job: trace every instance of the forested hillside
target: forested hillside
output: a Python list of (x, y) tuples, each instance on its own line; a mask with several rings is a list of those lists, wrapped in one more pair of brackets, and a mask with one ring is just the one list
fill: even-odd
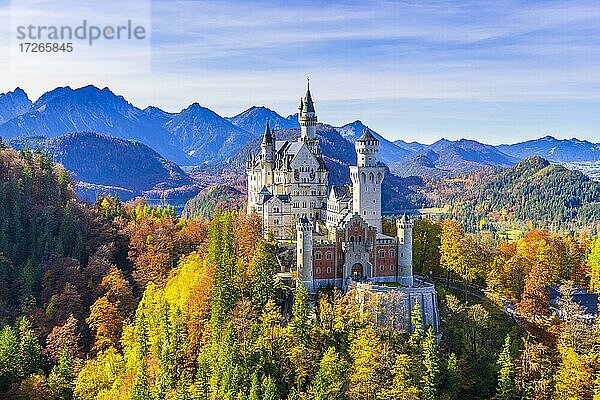
[[(512, 343), (521, 349), (516, 352), (503, 350), (499, 355), (497, 399), (593, 399), (600, 389), (598, 341), (600, 325), (592, 316), (595, 309), (594, 296), (586, 295), (590, 302), (578, 303), (573, 294), (583, 288), (592, 293), (600, 294), (600, 238), (592, 239), (586, 233), (560, 234), (540, 229), (528, 231), (519, 239), (495, 241), (490, 232), (466, 233), (458, 223), (452, 220), (434, 221), (423, 219), (415, 222), (413, 260), (417, 273), (432, 276), (440, 283), (452, 282), (455, 288), (458, 281), (478, 290), (485, 289), (486, 296), (507, 312), (516, 316), (519, 325), (527, 331), (520, 339), (512, 335)], [(551, 303), (550, 287), (554, 287), (561, 295)], [(452, 343), (453, 330), (446, 330), (447, 342)], [(441, 318), (453, 318), (452, 314), (446, 314)], [(511, 354), (517, 357), (510, 361)]]
[(438, 287), (443, 336), (439, 343), (432, 330), (422, 326), (418, 306), (414, 310), (410, 332), (377, 325), (383, 309), (376, 293), (361, 308), (354, 293), (326, 290), (311, 298), (302, 286), (295, 293), (277, 278), (279, 245), (264, 238), (259, 216), (216, 211), (212, 219), (177, 219), (172, 208), (153, 208), (141, 202), (123, 204), (117, 197), (103, 197), (92, 207), (77, 202), (68, 172), (39, 153), (1, 149), (0, 154), (0, 212), (4, 218), (0, 233), (0, 325), (0, 398), (42, 400), (75, 399), (352, 399), (538, 399), (591, 398), (599, 368), (596, 342), (599, 328), (589, 324), (572, 300), (560, 304), (565, 320), (549, 316), (547, 285), (578, 283), (595, 292), (600, 288), (600, 240), (583, 235), (559, 235), (540, 230), (528, 232), (516, 242), (496, 242), (489, 233), (466, 234), (456, 221), (416, 221), (414, 236), (414, 264), (417, 273), (442, 279), (451, 278), (486, 287), (494, 296), (513, 303), (523, 319), (517, 324), (503, 312), (503, 303), (470, 296), (458, 289)]
[(187, 219), (204, 218), (212, 218), (213, 215), (220, 210), (239, 210), (244, 206), (246, 197), (242, 192), (234, 187), (225, 185), (215, 185), (202, 191), (193, 198), (187, 201), (183, 210), (182, 217)]
[(559, 165), (553, 165), (538, 156), (523, 160), (510, 169), (492, 168), (467, 175), (434, 181), (422, 192), (437, 206), (450, 206), (449, 215), (472, 229), (481, 228), (494, 228), (501, 225), (524, 227), (532, 226), (539, 227), (576, 228), (586, 227), (594, 230), (600, 219), (600, 183), (592, 180), (581, 172), (569, 170)]
[[(122, 199), (131, 199), (151, 190), (167, 190), (190, 185), (194, 183), (180, 167), (164, 158), (143, 143), (132, 140), (127, 140), (89, 132), (77, 132), (50, 138), (38, 137), (20, 137), (9, 142), (12, 147), (19, 150), (27, 147), (40, 150), (68, 169), (79, 183), (78, 187), (80, 195), (87, 194), (90, 186), (97, 186), (97, 192), (119, 193)], [(90, 200), (96, 199), (93, 192)]]

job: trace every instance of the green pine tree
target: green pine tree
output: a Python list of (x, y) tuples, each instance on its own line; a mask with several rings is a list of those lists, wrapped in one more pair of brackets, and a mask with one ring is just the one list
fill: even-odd
[(408, 344), (414, 356), (420, 356), (422, 345), (423, 338), (425, 337), (425, 332), (423, 326), (421, 315), (421, 311), (419, 303), (415, 302), (412, 312), (411, 317), (411, 322), (412, 332), (409, 338)]
[(500, 368), (498, 375), (497, 399), (502, 400), (507, 400), (514, 399), (514, 383), (515, 369), (512, 357), (510, 352), (511, 340), (510, 335), (507, 335), (502, 349), (497, 362)]
[(277, 391), (277, 387), (273, 378), (269, 376), (263, 377), (261, 388), (263, 395), (262, 400), (279, 400), (278, 392)]
[(256, 311), (261, 311), (267, 302), (274, 299), (275, 290), (274, 287), (274, 279), (276, 275), (277, 261), (272, 249), (273, 244), (261, 240), (257, 245), (255, 251), (251, 264), (253, 267), (252, 271), (251, 290), (251, 300)]
[(296, 291), (294, 302), (292, 309), (292, 317), (290, 321), (290, 327), (295, 337), (303, 343), (307, 343), (309, 341), (310, 325), (310, 313), (311, 311), (308, 299), (308, 292), (305, 286), (301, 282)]
[(249, 395), (249, 400), (261, 400), (260, 385), (259, 377), (258, 376), (257, 372), (254, 372), (251, 379), (251, 383)]
[(131, 400), (147, 400), (151, 399), (151, 395), (147, 379), (144, 362), (138, 369), (132, 390), (131, 395)]
[(319, 369), (312, 383), (310, 391), (311, 398), (315, 400), (342, 399), (343, 397), (344, 374), (345, 368), (344, 364), (332, 346), (325, 353), (320, 363)]
[(440, 381), (440, 375), (439, 354), (436, 336), (432, 327), (429, 327), (425, 338), (422, 345), (423, 351), (423, 359), (424, 373), (421, 379), (422, 394), (422, 398), (426, 400), (434, 400), (438, 398), (439, 385)]
[(55, 399), (68, 400), (73, 398), (73, 358), (69, 349), (66, 347), (62, 349), (58, 364), (53, 368), (48, 378), (48, 385), (52, 394)]
[(455, 353), (451, 353), (448, 359), (446, 369), (446, 377), (445, 390), (448, 396), (448, 398), (452, 400), (457, 399), (460, 392), (461, 377), (460, 376), (460, 369), (457, 358)]
[(36, 337), (30, 327), (30, 325), (26, 318), (21, 318), (18, 323), (19, 331), (19, 341), (20, 339), (19, 348), (22, 378), (25, 378), (40, 368), (41, 351), (42, 349)]

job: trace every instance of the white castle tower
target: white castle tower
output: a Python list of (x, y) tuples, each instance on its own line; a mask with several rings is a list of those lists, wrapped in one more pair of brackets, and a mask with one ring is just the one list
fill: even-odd
[(296, 280), (297, 284), (303, 283), (306, 288), (309, 292), (314, 292), (313, 283), (313, 225), (309, 219), (305, 217), (303, 217), (298, 220), (296, 227), (297, 233), (297, 244), (296, 248), (297, 256), (297, 271), (298, 275)]
[(412, 263), (412, 249), (413, 245), (412, 238), (413, 222), (405, 213), (400, 219), (396, 220), (398, 244), (398, 257), (397, 282), (407, 286), (412, 286), (414, 283)]
[(310, 86), (308, 81), (306, 96), (300, 100), (299, 113), (298, 117), (301, 128), (301, 135), (300, 140), (306, 143), (313, 154), (318, 154), (318, 139), (316, 135), (317, 119), (313, 100), (310, 91)]
[(385, 168), (378, 165), (377, 157), (378, 153), (379, 143), (367, 127), (363, 132), (362, 136), (356, 140), (355, 145), (357, 156), (357, 166), (350, 166), (350, 175), (353, 186), (353, 213), (358, 214), (370, 225), (377, 228), (377, 232), (381, 234), (382, 226), (381, 217), (382, 219), (381, 187), (385, 172)]
[(262, 142), (261, 145), (261, 162), (262, 182), (263, 186), (270, 187), (273, 183), (273, 175), (274, 153), (275, 142), (267, 120)]

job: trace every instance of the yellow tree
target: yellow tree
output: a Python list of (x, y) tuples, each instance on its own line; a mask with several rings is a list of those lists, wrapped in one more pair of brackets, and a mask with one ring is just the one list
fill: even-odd
[(121, 328), (123, 320), (117, 308), (104, 296), (98, 299), (90, 308), (90, 316), (85, 320), (94, 333), (95, 339), (93, 347), (96, 351), (106, 349), (112, 346), (117, 348), (121, 332)]
[(348, 385), (347, 394), (349, 399), (354, 400), (372, 400), (377, 398), (377, 394), (380, 388), (381, 378), (381, 361), (380, 356), (381, 342), (375, 330), (371, 325), (357, 331), (357, 332), (350, 345), (350, 353), (352, 360), (348, 376)]
[(555, 383), (554, 399), (559, 400), (578, 400), (591, 399), (593, 396), (593, 391), (594, 385), (593, 372), (585, 355), (581, 355), (576, 352), (574, 348), (562, 342), (558, 347), (560, 358), (560, 364), (554, 377)]
[(594, 241), (592, 249), (587, 261), (589, 269), (590, 279), (590, 291), (594, 293), (600, 293), (600, 237)]
[(408, 354), (401, 354), (397, 356), (394, 366), (391, 371), (393, 378), (391, 387), (383, 390), (381, 397), (382, 399), (391, 400), (419, 400), (419, 391), (415, 384), (414, 384), (411, 372), (411, 366), (414, 364), (411, 358)]
[(449, 284), (450, 276), (452, 272), (461, 275), (464, 269), (463, 260), (461, 256), (462, 252), (461, 245), (465, 235), (460, 225), (455, 220), (444, 220), (442, 223), (442, 227), (440, 239), (440, 265), (446, 270), (447, 276), (447, 287)]

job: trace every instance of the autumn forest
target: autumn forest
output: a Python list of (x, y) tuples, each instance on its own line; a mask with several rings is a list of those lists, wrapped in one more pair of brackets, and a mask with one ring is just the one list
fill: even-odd
[[(600, 399), (600, 323), (588, 317), (570, 295), (575, 286), (600, 294), (600, 241), (592, 232), (531, 229), (513, 238), (500, 237), (482, 227), (463, 226), (455, 219), (417, 220), (414, 226), (414, 272), (436, 282), (441, 315), (441, 336), (422, 324), (418, 307), (414, 311), (409, 332), (378, 325), (376, 300), (362, 308), (352, 294), (330, 288), (311, 296), (302, 286), (296, 291), (278, 277), (280, 245), (263, 237), (260, 217), (241, 211), (218, 209), (211, 219), (180, 219), (172, 208), (150, 207), (141, 200), (125, 203), (117, 197), (99, 197), (94, 205), (77, 201), (71, 175), (39, 151), (0, 149), (0, 399), (138, 399), (254, 399), (359, 399), (363, 400), (396, 399)], [(550, 286), (564, 295), (551, 308)], [(384, 230), (394, 228), (392, 219), (384, 220)]]

